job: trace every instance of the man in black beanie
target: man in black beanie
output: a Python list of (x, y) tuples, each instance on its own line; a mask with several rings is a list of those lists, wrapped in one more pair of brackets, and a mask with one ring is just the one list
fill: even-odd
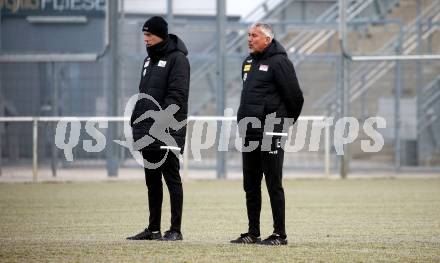
[[(178, 154), (183, 152), (185, 142), (190, 74), (190, 66), (187, 57), (188, 51), (182, 40), (175, 35), (168, 33), (167, 23), (162, 17), (154, 16), (145, 22), (142, 29), (148, 55), (143, 62), (139, 90), (139, 94), (144, 96), (136, 102), (130, 122), (136, 149), (141, 151), (144, 161), (144, 166), (145, 178), (148, 191), (149, 219), (149, 226), (139, 234), (126, 238), (132, 240), (162, 240), (169, 241), (182, 240), (181, 226), (183, 199), (183, 192), (181, 178), (179, 172), (180, 167)], [(170, 194), (171, 210), (171, 228), (161, 236), (161, 213), (163, 197), (162, 175), (164, 178)], [(171, 141), (164, 141), (158, 134), (157, 127), (165, 124), (166, 130), (162, 134), (172, 137)], [(148, 117), (144, 117), (149, 112), (153, 112), (160, 118), (153, 118), (153, 114)], [(146, 138), (148, 142), (140, 146), (135, 144)], [(157, 168), (146, 164), (160, 164)], [(172, 118), (165, 112), (172, 112)]]

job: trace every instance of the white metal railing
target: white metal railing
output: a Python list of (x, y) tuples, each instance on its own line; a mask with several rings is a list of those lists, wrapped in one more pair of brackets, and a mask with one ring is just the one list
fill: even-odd
[[(321, 29), (323, 30), (303, 31), (299, 32), (295, 37), (286, 42), (285, 38), (289, 37), (287, 32), (279, 38), (277, 38), (284, 46), (290, 54), (294, 49), (293, 55), (293, 61), (296, 68), (305, 58), (307, 56), (312, 54), (337, 32), (337, 30), (331, 29)], [(336, 23), (339, 19), (339, 2), (336, 2), (315, 19), (315, 23)], [(348, 19), (351, 20), (357, 17), (363, 11), (372, 4), (373, 0), (353, 0), (347, 9)], [(191, 80), (191, 82), (196, 82), (208, 72), (211, 72), (215, 67), (215, 63), (208, 61), (203, 66), (198, 67), (199, 71), (195, 71)], [(235, 47), (243, 40), (242, 37), (243, 33), (239, 33), (235, 38), (227, 43), (226, 50), (235, 50), (231, 47)], [(208, 104), (214, 98), (211, 93), (198, 107)], [(284, 4), (277, 7), (287, 7), (293, 0), (282, 3)], [(239, 89), (228, 90), (229, 95), (237, 93)]]
[[(334, 35), (338, 31), (333, 29), (324, 29), (317, 32), (315, 31), (303, 31), (298, 34), (291, 40), (286, 43), (285, 48), (290, 52), (294, 47), (295, 53), (295, 58), (294, 61), (296, 66), (305, 58), (304, 55), (309, 55), (316, 51), (319, 47)], [(350, 3), (349, 7), (347, 8), (347, 12), (348, 20), (351, 20), (357, 17), (363, 11), (372, 4), (373, 0), (357, 0)], [(326, 11), (316, 18), (315, 23), (334, 23), (338, 22), (339, 18), (339, 1), (326, 10)]]
[[(77, 121), (81, 121), (85, 122), (89, 121), (100, 122), (120, 122), (129, 121), (129, 117), (110, 117), (106, 116), (94, 117), (93, 116), (87, 117), (75, 117), (71, 116), (67, 117), (56, 116), (52, 117), (0, 117), (0, 124), (4, 123), (19, 122), (32, 122), (32, 173), (34, 182), (38, 182), (38, 124), (41, 122)], [(330, 129), (329, 125), (324, 125), (324, 170), (327, 177), (330, 175)], [(188, 125), (190, 122), (203, 121), (235, 121), (237, 116), (188, 116)], [(324, 123), (326, 123), (327, 117), (323, 116), (303, 116), (299, 117), (298, 121), (314, 121)], [(183, 156), (183, 177), (188, 178), (188, 151), (185, 149)], [(1, 143), (0, 148), (1, 150)]]
[[(250, 24), (248, 23), (264, 20), (274, 15), (283, 10), (292, 2), (296, 1), (298, 0), (265, 0), (246, 16), (239, 21), (244, 24)], [(191, 74), (191, 83), (195, 83), (199, 82), (206, 76), (208, 76), (214, 72), (216, 68), (216, 64), (209, 60), (200, 59), (192, 62), (194, 68)], [(230, 52), (236, 50), (239, 46), (243, 44), (243, 38), (246, 33), (247, 35), (247, 30), (238, 30), (237, 32), (229, 35), (234, 35), (229, 39), (227, 39), (225, 48), (226, 52)], [(197, 109), (199, 109), (208, 103), (212, 100), (213, 96), (209, 91), (205, 99), (200, 103), (193, 105)], [(214, 53), (216, 46), (216, 42), (207, 48), (203, 53)], [(204, 88), (202, 91), (206, 91)]]
[[(296, 0), (283, 1), (279, 0), (266, 0), (258, 6), (253, 12), (251, 12), (246, 16), (241, 19), (241, 23), (249, 23), (258, 21), (266, 18), (272, 14), (273, 10), (278, 8), (281, 10), (291, 2), (296, 1)], [(204, 76), (215, 68), (215, 64), (210, 61), (203, 61), (196, 67), (191, 75), (191, 82), (197, 82)], [(231, 51), (239, 47), (242, 43), (244, 34), (247, 34), (247, 30), (239, 30), (236, 35), (231, 38), (227, 40), (226, 47), (226, 51)], [(213, 43), (213, 44), (207, 47), (204, 53), (215, 53), (216, 49), (217, 43)], [(199, 61), (195, 61), (196, 63)]]
[[(378, 62), (367, 65), (363, 65), (352, 69), (351, 77), (350, 78), (352, 83), (349, 93), (350, 101), (353, 101), (367, 91), (371, 86), (388, 72), (395, 65), (395, 61), (382, 61), (391, 56), (383, 56), (381, 57), (376, 57)], [(421, 14), (404, 26), (402, 34), (402, 54), (408, 55), (416, 49), (417, 39), (418, 22), (422, 19), (426, 19), (427, 17), (431, 17), (432, 21), (436, 22), (440, 20), (440, 16), (439, 9), (440, 5), (434, 1), (433, 3), (423, 10)], [(327, 92), (312, 105), (316, 108), (325, 105), (327, 105), (331, 102), (335, 101), (338, 95), (333, 89)], [(400, 37), (398, 34), (386, 42), (377, 52), (377, 54), (384, 54), (394, 52)], [(431, 36), (438, 27), (435, 23), (434, 23), (431, 29), (422, 32), (421, 38), (424, 40)], [(423, 55), (419, 55), (415, 58), (419, 59), (424, 57)], [(364, 58), (371, 61), (373, 57), (366, 57)], [(436, 57), (436, 55), (425, 55), (428, 57)], [(354, 61), (362, 61), (362, 57), (358, 59)], [(406, 60), (411, 57), (407, 56)]]

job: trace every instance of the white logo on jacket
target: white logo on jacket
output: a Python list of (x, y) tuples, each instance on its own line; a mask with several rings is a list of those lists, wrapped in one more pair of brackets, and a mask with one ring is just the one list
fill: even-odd
[(260, 71), (264, 71), (267, 72), (269, 67), (270, 66), (261, 64), (259, 68)]
[(160, 67), (165, 67), (167, 62), (168, 61), (159, 60), (158, 65)]

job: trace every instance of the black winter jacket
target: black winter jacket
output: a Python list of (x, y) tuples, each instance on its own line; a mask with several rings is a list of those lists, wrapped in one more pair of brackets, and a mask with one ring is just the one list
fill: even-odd
[[(134, 123), (141, 115), (150, 110), (159, 111), (156, 101), (164, 111), (170, 105), (175, 104), (180, 108), (173, 116), (178, 122), (185, 121), (185, 125), (181, 128), (176, 130), (170, 128), (168, 131), (177, 143), (177, 145), (166, 145), (180, 147), (182, 153), (185, 143), (186, 127), (186, 123), (188, 108), (188, 102), (190, 75), (190, 66), (187, 57), (188, 52), (186, 47), (182, 40), (175, 35), (170, 34), (167, 40), (147, 49), (148, 55), (145, 59), (142, 68), (141, 78), (139, 86), (139, 92), (144, 93), (154, 98), (155, 102), (149, 99), (141, 99), (136, 102), (131, 118), (131, 122), (134, 142), (146, 135), (152, 136), (149, 132), (154, 121), (151, 117), (139, 122)], [(151, 136), (156, 140), (146, 147), (137, 150), (155, 149), (166, 144)], [(159, 121), (169, 123), (171, 120), (161, 120)]]
[[(251, 128), (249, 124), (245, 137), (262, 138), (266, 115), (276, 112), (277, 119), (287, 117), (297, 120), (301, 112), (304, 101), (302, 92), (300, 88), (292, 62), (289, 59), (285, 50), (278, 41), (274, 39), (270, 45), (262, 52), (249, 55), (244, 61), (242, 67), (243, 91), (242, 89), (240, 104), (237, 115), (237, 122), (246, 117), (257, 117), (262, 123), (261, 128)], [(275, 130), (264, 132), (281, 132), (283, 125), (275, 125)]]

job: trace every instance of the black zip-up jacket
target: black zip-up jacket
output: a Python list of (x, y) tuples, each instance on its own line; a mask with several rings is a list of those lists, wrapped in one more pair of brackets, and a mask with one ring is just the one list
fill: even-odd
[[(139, 88), (139, 93), (144, 93), (154, 98), (164, 111), (169, 105), (176, 104), (180, 109), (174, 114), (174, 118), (179, 122), (187, 120), (190, 74), (190, 66), (187, 57), (188, 52), (186, 47), (182, 40), (175, 35), (169, 33), (169, 38), (158, 44), (152, 47), (147, 48), (148, 54), (142, 66), (141, 77)], [(149, 99), (141, 99), (136, 102), (131, 118), (131, 122), (134, 142), (146, 135), (153, 137), (149, 132), (154, 122), (153, 118), (148, 118), (142, 121), (134, 123), (141, 115), (150, 110), (158, 111), (159, 109), (155, 102)], [(177, 143), (177, 145), (167, 145), (180, 147), (182, 153), (185, 144), (186, 126), (186, 122), (182, 128), (175, 130), (170, 128), (168, 131)], [(159, 148), (166, 145), (156, 137), (154, 142), (139, 150)], [(159, 120), (168, 124), (171, 120)]]
[(261, 128), (251, 128), (249, 124), (245, 137), (263, 138), (263, 132), (281, 132), (283, 125), (276, 125), (274, 130), (270, 131), (263, 131), (266, 115), (270, 114), (275, 112), (277, 117), (282, 119), (286, 117), (297, 120), (301, 112), (304, 101), (303, 95), (298, 82), (293, 64), (289, 59), (285, 50), (278, 41), (274, 39), (268, 47), (263, 52), (251, 54), (244, 60), (242, 67), (243, 91), (242, 89), (240, 104), (237, 115), (237, 122), (246, 117), (257, 117), (262, 123)]

